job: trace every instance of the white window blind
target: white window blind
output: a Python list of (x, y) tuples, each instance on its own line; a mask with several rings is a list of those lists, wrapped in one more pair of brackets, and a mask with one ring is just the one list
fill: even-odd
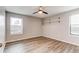
[(71, 34), (79, 35), (79, 14), (75, 14), (77, 15), (72, 15), (71, 18), (70, 22), (71, 26), (70, 25), (71, 29)]
[(13, 34), (23, 34), (23, 19), (22, 18), (10, 17), (10, 33)]

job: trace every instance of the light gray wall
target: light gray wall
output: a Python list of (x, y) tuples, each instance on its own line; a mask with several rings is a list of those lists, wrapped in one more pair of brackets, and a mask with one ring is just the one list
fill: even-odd
[[(60, 14), (54, 16), (48, 17), (50, 18), (45, 18), (43, 28), (43, 36), (48, 37), (54, 39), (55, 39), (69, 43), (77, 45), (79, 45), (79, 36), (74, 35), (70, 35), (70, 23), (69, 25), (70, 16), (75, 14), (79, 14), (79, 9), (78, 9), (76, 10), (75, 10), (68, 12)], [(58, 17), (62, 18), (60, 19), (60, 23), (57, 23), (57, 22), (49, 24), (50, 23), (45, 23), (49, 21), (48, 19), (51, 19), (51, 21), (55, 21), (58, 20)]]
[(3, 52), (5, 45), (5, 9), (1, 8), (0, 9), (0, 42), (2, 45), (2, 47), (0, 47), (0, 53)]
[[(7, 38), (6, 42), (8, 42), (20, 40), (29, 38), (41, 36), (42, 29), (40, 28), (42, 28), (41, 23), (41, 19), (33, 17), (21, 15), (16, 14), (12, 13), (9, 12), (9, 14), (8, 12), (6, 17), (7, 17), (6, 21), (7, 19)], [(23, 18), (23, 34), (19, 35), (11, 35), (10, 32), (10, 16), (19, 17)]]

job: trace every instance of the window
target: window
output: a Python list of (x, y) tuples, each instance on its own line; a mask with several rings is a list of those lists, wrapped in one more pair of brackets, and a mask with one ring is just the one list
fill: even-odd
[(10, 33), (13, 34), (22, 34), (23, 32), (23, 19), (22, 18), (10, 17)]
[(72, 15), (71, 17), (70, 24), (71, 30), (71, 34), (79, 35), (79, 14), (75, 15)]

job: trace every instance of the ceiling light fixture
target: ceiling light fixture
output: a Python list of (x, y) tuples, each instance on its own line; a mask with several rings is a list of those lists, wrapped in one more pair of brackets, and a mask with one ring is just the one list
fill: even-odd
[(39, 15), (40, 14), (44, 13), (42, 11), (38, 11)]
[(43, 6), (40, 6), (38, 11), (34, 12), (33, 14), (39, 13), (37, 14), (44, 14), (42, 13), (47, 14), (49, 13), (45, 11), (44, 11), (42, 7)]

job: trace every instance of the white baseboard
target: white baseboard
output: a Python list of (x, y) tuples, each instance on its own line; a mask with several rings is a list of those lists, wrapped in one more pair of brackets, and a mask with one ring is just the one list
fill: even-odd
[(57, 40), (58, 41), (64, 42), (67, 43), (74, 45), (79, 46), (79, 44), (77, 44), (73, 42), (69, 42), (65, 40), (58, 40), (58, 39), (46, 36), (44, 36), (44, 37)]
[(8, 40), (4, 42), (6, 43), (13, 42), (22, 40), (29, 39), (40, 37), (42, 36), (34, 36), (32, 37), (24, 38), (13, 40)]
[(73, 42), (74, 43), (70, 42), (69, 42), (65, 40), (58, 40), (58, 39), (45, 36), (32, 36), (34, 37), (23, 38), (15, 40), (6, 41), (5, 43), (13, 42), (22, 40), (35, 38), (42, 37), (50, 38), (51, 39), (55, 39), (55, 40), (67, 43), (74, 45), (79, 46), (79, 44), (77, 44)]

